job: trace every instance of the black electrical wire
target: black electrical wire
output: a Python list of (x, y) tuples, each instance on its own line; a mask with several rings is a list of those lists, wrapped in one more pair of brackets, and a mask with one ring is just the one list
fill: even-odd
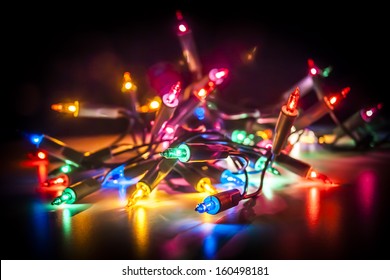
[(259, 195), (263, 188), (265, 173), (266, 175), (266, 170), (268, 169), (268, 165), (269, 165), (273, 158), (273, 154), (271, 152), (268, 156), (261, 174), (260, 179), (260, 183), (258, 189), (254, 192), (250, 194), (244, 193), (243, 195), (243, 199), (251, 198), (255, 197)]

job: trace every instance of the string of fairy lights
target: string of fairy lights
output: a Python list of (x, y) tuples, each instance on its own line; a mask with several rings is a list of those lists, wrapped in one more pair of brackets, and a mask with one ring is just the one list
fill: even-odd
[[(139, 103), (141, 93), (129, 72), (125, 72), (120, 90), (129, 97), (130, 105), (126, 107), (88, 105), (78, 101), (53, 104), (50, 108), (59, 113), (71, 115), (76, 118), (118, 119), (123, 118), (128, 120), (128, 126), (111, 144), (96, 151), (82, 152), (49, 135), (26, 133), (36, 148), (36, 155), (29, 155), (47, 163), (47, 154), (64, 164), (48, 171), (46, 179), (40, 182), (40, 188), (46, 190), (61, 188), (61, 194), (53, 198), (51, 204), (55, 206), (77, 203), (85, 197), (107, 186), (122, 186), (130, 191), (125, 207), (130, 210), (142, 199), (146, 199), (159, 184), (174, 177), (181, 177), (198, 192), (207, 193), (206, 197), (193, 206), (196, 212), (214, 215), (238, 205), (240, 201), (257, 197), (262, 193), (265, 178), (269, 176), (282, 176), (280, 170), (285, 168), (305, 180), (315, 180), (326, 185), (334, 184), (331, 179), (308, 163), (292, 156), (291, 152), (296, 144), (305, 140), (305, 136), (311, 135), (311, 140), (327, 149), (336, 149), (346, 136), (353, 141), (353, 147), (373, 148), (387, 141), (387, 137), (379, 140), (373, 124), (382, 111), (383, 103), (361, 108), (343, 122), (339, 121), (335, 113), (339, 104), (348, 98), (351, 88), (344, 85), (334, 92), (325, 92), (323, 86), (333, 67), (319, 68), (312, 59), (308, 59), (308, 72), (305, 77), (282, 95), (279, 103), (274, 105), (278, 112), (265, 117), (257, 110), (249, 110), (236, 114), (228, 114), (221, 109), (221, 101), (214, 97), (219, 94), (221, 84), (230, 78), (229, 68), (213, 68), (205, 74), (198, 55), (192, 32), (181, 12), (177, 12), (177, 35), (187, 67), (191, 77), (189, 81), (182, 79), (164, 84), (164, 92), (143, 105)], [(321, 134), (311, 130), (310, 126), (329, 113), (335, 123), (331, 134)], [(319, 101), (311, 107), (302, 111), (299, 104), (300, 99), (314, 90)], [(133, 141), (126, 142), (127, 137)]]

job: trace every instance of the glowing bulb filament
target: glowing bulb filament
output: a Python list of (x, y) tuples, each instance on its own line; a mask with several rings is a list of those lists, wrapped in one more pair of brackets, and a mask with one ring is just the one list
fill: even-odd
[(179, 80), (178, 82), (173, 85), (168, 93), (163, 96), (163, 100), (166, 105), (173, 105), (176, 103), (177, 106), (178, 100), (178, 96), (181, 90), (181, 84)]
[(79, 103), (80, 102), (76, 101), (72, 103), (62, 103), (52, 104), (51, 107), (52, 110), (62, 113), (68, 113), (72, 114), (76, 117), (77, 117), (79, 109)]
[(129, 92), (133, 92), (137, 90), (137, 88), (135, 84), (133, 82), (131, 77), (130, 72), (124, 72), (123, 77), (122, 89), (121, 89), (123, 93)]
[(179, 28), (179, 31), (183, 32), (183, 33), (187, 31), (187, 27), (183, 24), (180, 24), (178, 28)]
[(187, 151), (185, 149), (173, 148), (169, 148), (162, 152), (161, 151), (161, 155), (166, 158), (175, 158), (186, 157), (187, 155)]
[(205, 177), (205, 178), (200, 179), (195, 188), (198, 192), (205, 192), (210, 194), (214, 194), (217, 193), (217, 189), (212, 185), (210, 178)]
[(132, 207), (142, 198), (150, 194), (151, 189), (150, 188), (146, 183), (142, 182), (138, 182), (136, 185), (136, 189), (128, 200), (127, 207)]
[(300, 93), (298, 86), (290, 95), (286, 105), (286, 110), (291, 113), (294, 113), (297, 107)]

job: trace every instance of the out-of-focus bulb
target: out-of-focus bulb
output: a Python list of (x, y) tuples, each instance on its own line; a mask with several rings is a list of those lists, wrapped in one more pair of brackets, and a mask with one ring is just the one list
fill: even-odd
[(76, 102), (60, 103), (52, 104), (51, 107), (52, 110), (62, 113), (72, 114), (75, 117), (77, 117), (79, 113), (79, 110), (80, 106), (78, 101), (74, 101)]
[(131, 76), (130, 72), (124, 72), (123, 77), (123, 79), (121, 91), (124, 93), (129, 93), (137, 91), (137, 87), (134, 83)]

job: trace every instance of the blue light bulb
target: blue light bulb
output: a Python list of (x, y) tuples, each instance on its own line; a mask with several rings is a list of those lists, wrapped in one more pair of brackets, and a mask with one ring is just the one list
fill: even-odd
[(36, 145), (38, 147), (41, 142), (43, 138), (43, 135), (32, 134), (31, 136), (30, 134), (30, 139), (31, 143)]
[(229, 170), (224, 170), (226, 171), (223, 171), (220, 178), (220, 182), (223, 184), (226, 184), (231, 183), (236, 185), (237, 186), (241, 186), (245, 185), (245, 182), (236, 175)]

